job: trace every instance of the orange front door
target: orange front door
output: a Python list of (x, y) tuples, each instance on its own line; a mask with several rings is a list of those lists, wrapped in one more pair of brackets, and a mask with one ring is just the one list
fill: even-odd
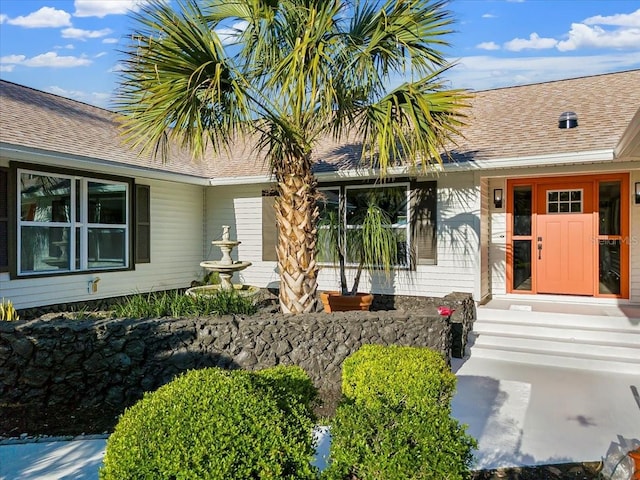
[(537, 293), (585, 295), (594, 295), (595, 260), (597, 243), (594, 239), (593, 182), (588, 183), (552, 184), (538, 185), (538, 196), (536, 230), (534, 240), (536, 271)]

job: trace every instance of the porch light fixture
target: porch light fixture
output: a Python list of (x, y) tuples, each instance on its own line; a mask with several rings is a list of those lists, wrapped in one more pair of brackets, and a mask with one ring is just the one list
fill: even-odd
[(640, 205), (640, 182), (636, 182), (635, 185), (635, 203), (636, 205)]
[(574, 128), (578, 126), (578, 117), (576, 113), (571, 111), (567, 111), (562, 113), (559, 117), (558, 122), (558, 127), (562, 129), (569, 129)]
[(493, 195), (494, 207), (497, 208), (502, 208), (503, 202), (503, 189), (494, 189), (493, 191)]

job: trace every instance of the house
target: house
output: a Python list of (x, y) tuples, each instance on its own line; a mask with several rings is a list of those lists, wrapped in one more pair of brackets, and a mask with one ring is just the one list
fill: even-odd
[[(477, 301), (503, 296), (570, 296), (623, 303), (640, 303), (640, 70), (475, 92), (467, 127), (442, 168), (428, 173), (402, 166), (390, 169), (382, 182), (376, 170), (357, 168), (358, 142), (322, 142), (315, 153), (317, 177), (327, 205), (344, 198), (347, 208), (345, 223), (371, 189), (383, 193), (401, 241), (398, 265), (391, 278), (363, 278), (362, 288), (397, 295), (440, 296), (456, 291), (471, 292)], [(18, 308), (89, 300), (132, 293), (185, 287), (203, 275), (198, 263), (220, 255), (209, 243), (221, 237), (222, 225), (231, 225), (231, 236), (241, 241), (236, 257), (253, 263), (238, 280), (262, 287), (278, 285), (274, 244), (276, 237), (272, 208), (273, 181), (259, 153), (249, 145), (239, 145), (226, 154), (199, 162), (176, 148), (167, 163), (139, 155), (122, 144), (112, 112), (0, 80), (0, 296), (11, 299)], [(338, 278), (333, 268), (320, 269), (320, 289), (335, 288)]]

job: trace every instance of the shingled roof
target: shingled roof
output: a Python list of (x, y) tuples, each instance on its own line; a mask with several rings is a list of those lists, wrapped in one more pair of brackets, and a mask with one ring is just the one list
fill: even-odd
[[(476, 92), (472, 98), (466, 126), (463, 130), (464, 138), (459, 138), (451, 150), (454, 160), (466, 162), (511, 159), (608, 150), (613, 152), (640, 106), (640, 69), (630, 71)], [(251, 141), (238, 141), (230, 152), (195, 162), (187, 152), (175, 149), (166, 165), (148, 156), (140, 156), (124, 144), (118, 129), (117, 116), (113, 112), (9, 82), (0, 80), (0, 145), (45, 151), (155, 170), (160, 170), (206, 178), (218, 179), (267, 175), (270, 171)], [(314, 152), (317, 172), (356, 168), (360, 150), (357, 139), (352, 138), (339, 144), (330, 138), (320, 142)], [(579, 128), (558, 129), (558, 117), (564, 111), (574, 111), (578, 116)]]

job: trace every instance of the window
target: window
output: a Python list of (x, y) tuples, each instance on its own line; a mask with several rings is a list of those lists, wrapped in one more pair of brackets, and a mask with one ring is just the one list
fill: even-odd
[[(388, 226), (397, 232), (399, 251), (397, 266), (414, 268), (416, 264), (432, 265), (436, 263), (437, 241), (437, 186), (435, 180), (426, 182), (396, 183), (385, 185), (340, 185), (320, 187), (319, 191), (325, 199), (319, 203), (320, 217), (319, 228), (329, 228), (322, 225), (322, 219), (330, 215), (340, 215), (343, 230), (358, 228), (356, 212), (365, 204), (367, 195), (380, 195), (379, 201), (391, 216), (393, 222)], [(277, 230), (273, 207), (276, 193), (272, 190), (262, 191), (262, 225), (263, 261), (276, 261)], [(322, 263), (332, 262), (331, 259), (319, 257), (318, 261)]]
[(554, 213), (582, 213), (582, 203), (583, 193), (581, 189), (575, 190), (547, 190), (547, 213), (551, 214)]
[(129, 267), (130, 182), (80, 177), (66, 174), (48, 173), (19, 169), (17, 173), (18, 183), (17, 219), (18, 275), (45, 274), (92, 270), (120, 269)]
[[(334, 215), (341, 223), (347, 244), (347, 253), (349, 249), (349, 240), (350, 234), (361, 227), (361, 216), (369, 203), (374, 202), (379, 206), (390, 216), (390, 223), (387, 228), (394, 230), (398, 248), (396, 266), (406, 267), (410, 264), (409, 247), (410, 233), (409, 226), (410, 206), (409, 188), (408, 184), (395, 184), (391, 186), (347, 186), (340, 188), (321, 188), (320, 215), (320, 228), (332, 228), (323, 224), (323, 220), (327, 221), (330, 216)], [(348, 253), (346, 259), (347, 263), (355, 263), (354, 259), (349, 257)], [(321, 262), (330, 260), (319, 258)]]

